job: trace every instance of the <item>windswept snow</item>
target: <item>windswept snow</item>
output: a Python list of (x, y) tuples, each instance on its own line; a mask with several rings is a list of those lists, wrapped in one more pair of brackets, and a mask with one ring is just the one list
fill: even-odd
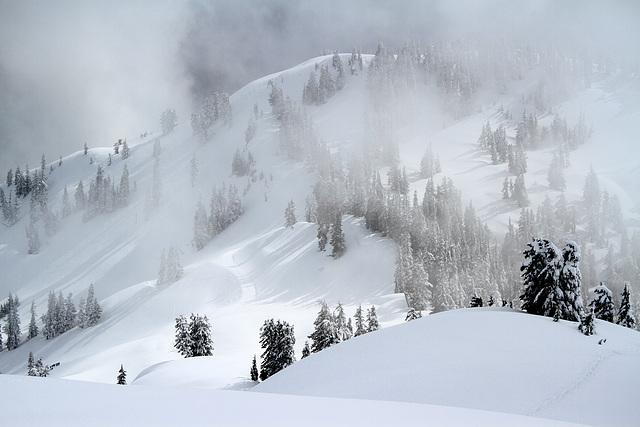
[(504, 308), (490, 308), (459, 309), (434, 315), (358, 337), (305, 358), (255, 387), (254, 391), (274, 393), (421, 403), (469, 408), (534, 416), (594, 425), (634, 425), (640, 416), (640, 408), (637, 404), (640, 398), (640, 336), (638, 332), (599, 320), (595, 322), (596, 334), (588, 337), (577, 331), (577, 323), (550, 319)]

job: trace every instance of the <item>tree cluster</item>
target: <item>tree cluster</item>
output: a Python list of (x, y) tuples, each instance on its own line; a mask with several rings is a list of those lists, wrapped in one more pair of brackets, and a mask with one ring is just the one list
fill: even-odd
[(379, 329), (379, 325), (376, 312), (373, 306), (367, 310), (366, 318), (360, 305), (354, 316), (355, 331), (350, 318), (346, 318), (342, 304), (339, 303), (335, 310), (331, 311), (325, 301), (320, 301), (320, 310), (314, 324), (314, 331), (307, 337), (313, 341), (309, 350), (314, 353), (318, 352), (333, 345), (349, 339), (354, 336), (358, 336)]
[(208, 128), (212, 125), (219, 119), (226, 125), (231, 126), (233, 113), (229, 100), (229, 95), (226, 93), (221, 93), (215, 92), (204, 100), (203, 104), (200, 111), (192, 113), (191, 118), (191, 126), (193, 131), (193, 135), (197, 137), (204, 143), (208, 140)]
[(220, 188), (214, 186), (212, 190), (212, 196), (210, 202), (210, 212), (208, 216), (202, 200), (198, 202), (194, 218), (194, 235), (192, 242), (197, 250), (201, 250), (206, 244), (240, 217), (243, 212), (242, 202), (237, 189), (233, 184), (228, 187), (223, 183)]
[(566, 320), (578, 321), (582, 318), (583, 304), (581, 292), (581, 274), (579, 268), (581, 256), (580, 248), (575, 242), (569, 241), (562, 252), (548, 239), (535, 239), (528, 244), (528, 249), (523, 252), (525, 259), (521, 268), (524, 285), (524, 291), (520, 297), (522, 301), (522, 308), (530, 313)]
[(174, 109), (169, 108), (162, 113), (160, 121), (161, 123), (163, 135), (169, 134), (177, 125), (177, 115)]

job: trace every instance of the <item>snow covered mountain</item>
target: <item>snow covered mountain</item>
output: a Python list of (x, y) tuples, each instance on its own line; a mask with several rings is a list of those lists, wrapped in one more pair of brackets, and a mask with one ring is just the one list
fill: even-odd
[[(542, 59), (490, 82), (472, 83), (482, 73), (461, 68), (469, 58), (442, 59), (437, 52), (406, 69), (386, 62), (415, 57), (362, 55), (362, 69), (346, 54), (339, 56), (345, 65), (344, 87), (322, 102), (310, 98), (299, 127), (284, 127), (270, 100), (281, 89), (283, 105), (298, 111), (286, 98), (301, 104), (312, 73), (329, 73), (337, 83), (340, 77), (331, 55), (314, 58), (291, 69), (254, 81), (231, 96), (232, 123), (216, 120), (207, 130), (206, 144), (194, 118), (178, 117), (178, 126), (164, 136), (159, 129), (149, 135), (126, 139), (131, 151), (126, 159), (109, 147), (91, 147), (44, 166), (49, 210), (58, 214), (55, 232), (45, 233), (45, 218), (34, 221), (42, 244), (33, 255), (24, 232), (30, 225), (31, 194), (21, 199), (22, 207), (13, 225), (0, 228), (0, 295), (15, 294), (21, 300), (22, 342), (18, 348), (0, 353), (0, 373), (24, 376), (29, 352), (49, 363), (60, 362), (51, 377), (112, 383), (122, 363), (135, 383), (186, 385), (213, 388), (244, 388), (252, 385), (247, 379), (252, 355), (261, 353), (258, 335), (265, 318), (283, 319), (295, 326), (297, 355), (311, 331), (321, 298), (334, 307), (340, 301), (350, 317), (358, 306), (375, 306), (383, 329), (402, 322), (408, 310), (406, 296), (393, 290), (399, 237), (392, 231), (377, 233), (367, 229), (368, 219), (349, 214), (341, 217), (347, 250), (339, 259), (318, 250), (317, 224), (305, 221), (305, 202), (323, 173), (343, 174), (336, 164), (347, 164), (365, 152), (367, 172), (380, 172), (382, 185), (392, 193), (395, 164), (405, 168), (407, 206), (415, 190), (421, 202), (428, 183), (420, 165), (429, 146), (441, 169), (432, 178), (436, 186), (447, 176), (461, 193), (460, 215), (471, 202), (480, 224), (486, 223), (501, 245), (510, 219), (515, 225), (522, 209), (513, 198), (503, 200), (503, 182), (517, 177), (507, 171), (507, 162), (493, 162), (490, 148), (477, 143), (487, 122), (494, 130), (503, 124), (509, 145), (517, 143), (520, 118), (535, 115), (538, 128), (550, 128), (556, 118), (564, 119), (570, 132), (583, 120), (593, 131), (584, 142), (572, 148), (564, 171), (566, 205), (578, 209), (582, 201), (585, 178), (591, 166), (597, 173), (602, 190), (616, 196), (629, 235), (639, 227), (640, 171), (634, 143), (640, 129), (638, 80), (627, 72), (595, 66), (588, 82), (557, 94)], [(37, 317), (45, 313), (50, 291), (84, 299), (91, 283), (103, 310), (100, 322), (89, 328), (75, 328), (47, 341), (41, 335), (26, 341), (30, 304), (35, 301)], [(128, 204), (88, 218), (84, 210), (62, 216), (64, 189), (72, 200), (79, 181), (88, 192), (100, 169), (116, 188), (127, 165), (130, 192)], [(194, 216), (199, 200), (208, 209), (213, 188), (237, 187), (245, 211), (199, 251), (194, 246)], [(211, 321), (215, 355), (205, 361), (183, 360), (173, 347), (175, 317), (192, 313), (206, 314)], [(558, 144), (539, 143), (527, 147), (526, 191), (534, 212), (549, 197), (555, 204), (561, 192), (550, 187), (546, 176)], [(590, 423), (590, 419), (557, 416), (551, 409), (460, 403), (442, 393), (441, 400), (419, 399), (336, 393), (332, 396), (405, 401), (476, 408)], [(583, 241), (593, 252), (600, 278), (608, 277), (606, 252), (619, 253), (623, 240), (606, 214), (597, 242)], [(161, 255), (176, 247), (185, 275), (174, 283), (157, 284)], [(469, 296), (465, 286), (483, 295), (512, 301), (497, 284), (464, 282), (449, 308), (465, 306)], [(573, 231), (554, 230), (557, 243), (588, 234), (588, 225), (578, 215)], [(232, 164), (239, 153), (244, 160), (250, 151), (253, 161), (249, 175), (232, 174)], [(374, 67), (400, 74), (405, 83), (414, 79), (415, 86), (388, 85)], [(297, 207), (298, 223), (285, 228), (284, 210), (292, 199)], [(294, 373), (323, 360), (322, 352), (287, 370)], [(592, 360), (586, 360), (567, 375), (566, 382), (576, 381)], [(429, 322), (429, 333), (446, 326), (447, 313)], [(294, 380), (282, 373), (259, 387), (266, 391), (281, 378), (293, 387)], [(328, 396), (332, 393), (302, 391), (274, 386), (273, 391)], [(384, 340), (371, 335), (343, 345), (347, 351), (368, 340)], [(631, 346), (636, 334), (611, 329)], [(510, 312), (480, 312), (479, 322), (487, 316), (517, 316)], [(415, 336), (427, 319), (404, 326)], [(629, 352), (629, 367), (637, 366), (638, 353)], [(575, 339), (592, 345), (594, 340), (575, 333)], [(583, 343), (566, 349), (577, 357)], [(186, 374), (196, 365), (199, 378)], [(6, 197), (15, 189), (3, 183)], [(565, 338), (553, 338), (549, 345), (559, 344)], [(544, 325), (539, 334), (557, 325)], [(151, 373), (160, 371), (160, 382)], [(287, 129), (300, 135), (284, 135)], [(431, 65), (426, 59), (441, 58)], [(246, 136), (253, 125), (252, 138)]]

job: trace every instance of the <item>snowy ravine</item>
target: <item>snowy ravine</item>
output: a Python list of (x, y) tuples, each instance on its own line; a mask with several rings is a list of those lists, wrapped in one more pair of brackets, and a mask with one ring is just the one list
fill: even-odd
[[(80, 211), (62, 219), (60, 231), (48, 237), (43, 231), (39, 253), (29, 255), (25, 230), (29, 222), (30, 195), (23, 199), (19, 222), (0, 229), (0, 296), (19, 295), (22, 339), (18, 349), (0, 352), (0, 382), (13, 401), (23, 402), (21, 395), (49, 396), (53, 389), (81, 397), (93, 393), (121, 403), (135, 417), (153, 416), (162, 425), (173, 420), (203, 422), (204, 411), (184, 417), (169, 409), (183, 399), (209, 409), (213, 401), (220, 412), (244, 425), (255, 423), (254, 414), (239, 408), (255, 404), (276, 417), (274, 407), (296, 406), (296, 420), (303, 422), (321, 397), (334, 397), (335, 410), (311, 421), (319, 425), (349, 423), (387, 424), (385, 420), (411, 425), (419, 418), (430, 422), (539, 425), (527, 416), (589, 424), (631, 425), (640, 414), (630, 402), (637, 402), (640, 365), (639, 333), (596, 321), (597, 336), (584, 337), (575, 325), (507, 310), (457, 310), (402, 325), (408, 309), (404, 295), (393, 293), (397, 245), (390, 239), (365, 229), (364, 219), (346, 215), (341, 219), (348, 250), (337, 260), (318, 250), (316, 224), (303, 221), (305, 201), (319, 177), (311, 167), (287, 158), (281, 146), (277, 123), (268, 101), (273, 82), (297, 102), (315, 64), (331, 64), (331, 56), (324, 56), (252, 82), (230, 97), (234, 125), (213, 124), (206, 145), (193, 136), (187, 113), (180, 113), (178, 126), (165, 137), (157, 130), (150, 136), (127, 139), (132, 152), (127, 159), (89, 141), (88, 154), (78, 151), (46, 166), (49, 205), (60, 211), (65, 187), (71, 197), (80, 180), (87, 190), (100, 165), (116, 184), (127, 164), (132, 195), (127, 206), (84, 222)], [(518, 117), (526, 107), (521, 102), (537, 80), (531, 72), (499, 94), (478, 92), (475, 111), (460, 120), (442, 112), (435, 87), (423, 87), (413, 118), (396, 129), (400, 160), (409, 173), (411, 190), (423, 195), (427, 180), (419, 178), (420, 161), (429, 141), (443, 168), (436, 178), (449, 177), (501, 242), (509, 219), (515, 222), (521, 208), (500, 196), (506, 165), (491, 165), (490, 154), (476, 143), (485, 122), (499, 122), (501, 104)], [(567, 183), (565, 197), (570, 204), (580, 201), (589, 164), (597, 171), (603, 188), (618, 195), (629, 229), (638, 228), (640, 169), (634, 156), (640, 125), (637, 82), (623, 80), (615, 71), (553, 108), (573, 125), (582, 112), (595, 129), (589, 141), (571, 153), (571, 163), (564, 171)], [(298, 362), (257, 387), (255, 391), (316, 396), (283, 397), (196, 388), (241, 390), (252, 386), (248, 379), (252, 355), (260, 355), (259, 330), (265, 319), (281, 319), (294, 325), (298, 360), (322, 298), (333, 308), (341, 301), (349, 318), (358, 307), (376, 307), (382, 330), (352, 340)], [(345, 88), (321, 106), (306, 107), (315, 130), (335, 156), (357, 153), (369, 130), (364, 125), (369, 100), (366, 69), (355, 75), (346, 75)], [(99, 324), (85, 329), (75, 328), (47, 341), (42, 336), (26, 341), (32, 300), (38, 317), (45, 313), (49, 291), (86, 298), (90, 283), (103, 310)], [(199, 252), (192, 245), (194, 216), (199, 199), (208, 207), (212, 188), (224, 184), (239, 188), (245, 212)], [(207, 316), (212, 325), (213, 357), (183, 360), (174, 347), (174, 318), (193, 313)], [(525, 176), (532, 205), (536, 209), (548, 194), (555, 199), (560, 193), (547, 187), (546, 172), (553, 153), (547, 148), (528, 152), (529, 169)], [(178, 250), (185, 276), (174, 283), (157, 285), (161, 252), (172, 246)], [(230, 174), (235, 151), (249, 149), (255, 161), (255, 179)], [(24, 378), (29, 352), (49, 364), (60, 362), (47, 379)], [(146, 209), (154, 181), (154, 144), (159, 143), (160, 200), (155, 210)], [(125, 389), (103, 384), (74, 383), (69, 379), (113, 384), (122, 363), (133, 385)], [(284, 227), (284, 211), (291, 199), (296, 203), (298, 222), (291, 228)], [(255, 137), (246, 143), (245, 130), (256, 105), (258, 113)], [(26, 406), (15, 405), (5, 419), (19, 423)], [(198, 174), (192, 186), (190, 171), (193, 157), (198, 161)], [(90, 415), (97, 418), (108, 415), (103, 407)], [(133, 399), (142, 399), (141, 412), (135, 412)], [(176, 386), (175, 391), (146, 386)], [(389, 168), (376, 164), (384, 177)], [(365, 67), (373, 56), (364, 54)], [(601, 405), (588, 400), (596, 395)]]

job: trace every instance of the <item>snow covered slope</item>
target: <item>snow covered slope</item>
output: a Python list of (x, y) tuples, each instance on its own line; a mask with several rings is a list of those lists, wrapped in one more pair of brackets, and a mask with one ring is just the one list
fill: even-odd
[[(50, 206), (59, 211), (65, 186), (71, 196), (80, 180), (87, 190), (99, 164), (117, 182), (125, 165), (129, 169), (132, 192), (129, 206), (83, 223), (80, 211), (66, 218), (56, 235), (44, 236), (39, 255), (28, 255), (25, 228), (29, 220), (29, 197), (23, 199), (22, 219), (12, 227), (0, 227), (0, 297), (14, 292), (21, 299), (20, 315), (25, 339), (31, 302), (35, 300), (38, 316), (45, 312), (48, 292), (73, 293), (76, 304), (92, 282), (104, 312), (101, 322), (93, 328), (72, 330), (49, 341), (39, 337), (23, 343), (16, 350), (0, 352), (0, 373), (24, 375), (29, 351), (49, 363), (60, 362), (52, 377), (113, 383), (120, 364), (141, 384), (182, 384), (216, 388), (244, 386), (253, 354), (259, 354), (258, 331), (265, 318), (279, 318), (295, 325), (298, 355), (312, 327), (321, 297), (333, 307), (341, 300), (349, 317), (357, 306), (375, 304), (383, 328), (402, 322), (407, 309), (403, 295), (392, 294), (396, 244), (363, 228), (362, 219), (344, 216), (347, 251), (338, 261), (317, 250), (315, 225), (301, 221), (292, 229), (284, 229), (283, 211), (292, 198), (302, 220), (304, 201), (318, 177), (307, 166), (289, 160), (281, 150), (276, 119), (271, 116), (268, 100), (272, 81), (294, 100), (300, 100), (304, 84), (317, 65), (330, 64), (332, 56), (324, 56), (250, 83), (231, 97), (234, 125), (213, 124), (208, 143), (203, 145), (193, 136), (187, 117), (179, 117), (180, 124), (170, 135), (128, 139), (132, 155), (126, 160), (114, 155), (109, 166), (110, 148), (91, 148), (86, 156), (80, 151), (62, 159), (48, 176)], [(411, 118), (396, 130), (401, 160), (407, 167), (412, 187), (422, 195), (426, 181), (417, 178), (418, 163), (430, 140), (444, 171), (435, 178), (450, 177), (496, 234), (502, 234), (508, 218), (516, 219), (520, 209), (512, 202), (499, 199), (506, 165), (491, 166), (489, 153), (478, 148), (477, 140), (484, 122), (498, 123), (501, 103), (516, 116), (523, 110), (522, 100), (535, 82), (535, 75), (526, 75), (503, 93), (480, 96), (476, 112), (460, 120), (441, 112), (437, 88), (424, 86)], [(571, 122), (584, 110), (587, 120), (594, 123), (595, 135), (571, 155), (571, 166), (566, 170), (568, 201), (579, 200), (588, 166), (592, 162), (605, 188), (619, 195), (626, 216), (636, 215), (640, 193), (640, 170), (633, 155), (635, 138), (640, 132), (637, 86), (614, 75), (597, 81), (557, 108)], [(346, 77), (345, 87), (324, 105), (307, 107), (316, 131), (336, 155), (357, 152), (366, 139), (365, 121), (368, 106), (367, 79), (365, 71)], [(239, 187), (246, 213), (199, 252), (191, 245), (194, 212), (199, 199), (208, 204), (212, 187), (224, 183)], [(206, 314), (211, 321), (215, 349), (203, 380), (201, 371), (185, 379), (180, 365), (187, 364), (173, 348), (175, 316), (193, 313)], [(543, 149), (529, 154), (528, 188), (534, 207), (547, 195), (558, 195), (546, 186), (546, 172), (552, 152)], [(156, 286), (160, 253), (171, 245), (179, 249), (186, 276), (172, 285)], [(145, 200), (152, 187), (154, 163), (152, 152), (156, 140), (163, 146), (159, 162), (162, 193), (159, 207), (150, 215), (145, 215)], [(234, 151), (247, 148), (254, 155), (258, 179), (230, 176)], [(255, 104), (259, 112), (255, 138), (246, 144), (244, 132)], [(513, 412), (552, 415), (552, 406), (514, 406)], [(190, 181), (190, 162), (195, 156), (200, 169), (194, 186)], [(509, 346), (509, 353), (530, 357)], [(488, 329), (482, 333), (499, 341)], [(402, 341), (402, 349), (415, 345)], [(373, 339), (364, 336), (353, 343)], [(602, 360), (603, 367), (615, 356)]]
[(517, 414), (595, 425), (635, 426), (640, 416), (640, 387), (640, 333), (603, 321), (596, 321), (596, 334), (588, 337), (579, 332), (575, 323), (550, 319), (504, 308), (476, 308), (449, 311), (360, 336), (305, 358), (255, 387), (254, 391), (286, 394), (380, 400), (462, 407)]
[[(187, 425), (264, 426), (284, 426), (304, 424), (310, 426), (350, 426), (357, 425), (380, 426), (398, 425), (409, 426), (433, 425), (437, 426), (460, 425), (523, 426), (569, 426), (573, 424), (514, 415), (460, 408), (442, 407), (431, 405), (363, 400), (274, 395), (215, 390), (134, 386), (126, 387), (86, 382), (1, 375), (0, 381), (1, 390), (11, 390), (12, 404), (3, 409), (3, 422), (7, 425), (38, 425), (57, 426), (80, 425), (143, 425), (166, 426)], [(34, 410), (33, 402), (39, 402)], [(58, 416), (62, 409), (64, 416)]]

